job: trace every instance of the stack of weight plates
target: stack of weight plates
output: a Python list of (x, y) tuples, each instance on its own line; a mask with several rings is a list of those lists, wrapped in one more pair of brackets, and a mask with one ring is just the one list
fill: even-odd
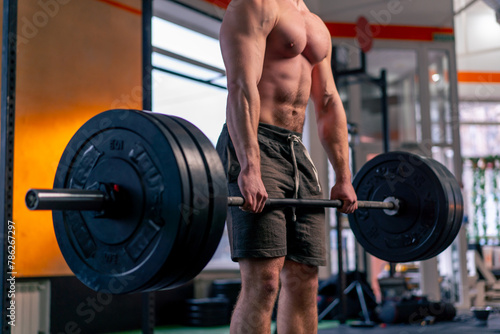
[(111, 213), (100, 213), (89, 211), (53, 211), (54, 229), (59, 246), (66, 261), (79, 280), (94, 290), (117, 294), (173, 288), (191, 280), (201, 271), (211, 258), (219, 243), (224, 227), (227, 208), (227, 187), (222, 165), (217, 153), (206, 136), (192, 124), (180, 118), (134, 110), (110, 110), (93, 117), (80, 128), (70, 141), (62, 155), (55, 177), (54, 188), (101, 190), (107, 186), (117, 190), (120, 205)]
[(229, 320), (227, 316), (230, 312), (231, 309), (228, 300), (224, 298), (205, 298), (203, 299), (190, 299), (186, 301), (186, 314), (185, 325), (189, 326), (202, 327), (222, 326), (229, 324)]
[(185, 161), (184, 167), (190, 181), (185, 185), (186, 193), (191, 193), (189, 201), (179, 208), (182, 212), (181, 231), (177, 236), (169, 263), (164, 265), (157, 284), (150, 286), (149, 290), (172, 288), (179, 286), (193, 279), (206, 265), (212, 257), (221, 239), (224, 227), (227, 210), (227, 189), (226, 180), (218, 154), (210, 141), (197, 127), (185, 120), (178, 117), (152, 113), (145, 114), (154, 119), (163, 130), (166, 136), (170, 135), (175, 139), (181, 159)]
[(210, 293), (210, 297), (214, 297), (225, 298), (228, 300), (230, 306), (230, 310), (228, 314), (228, 319), (230, 319), (232, 311), (236, 304), (237, 299), (241, 289), (241, 279), (221, 279), (219, 280), (214, 280), (212, 283)]
[(434, 257), (448, 247), (453, 241), (458, 233), (462, 223), (463, 207), (463, 201), (459, 186), (453, 175), (441, 164), (434, 160), (406, 152), (390, 152), (376, 157), (366, 163), (355, 176), (353, 184), (358, 200), (383, 201), (388, 198), (393, 197), (399, 200), (400, 208), (396, 215), (386, 214), (384, 210), (364, 209), (359, 209), (349, 216), (350, 226), (357, 240), (367, 252), (381, 259), (394, 262), (420, 261)]

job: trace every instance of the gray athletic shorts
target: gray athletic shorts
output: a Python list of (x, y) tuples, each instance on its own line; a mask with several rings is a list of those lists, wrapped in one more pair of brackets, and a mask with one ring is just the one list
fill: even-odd
[[(316, 266), (326, 265), (325, 246), (325, 210), (321, 208), (293, 208), (265, 209), (262, 213), (256, 214), (243, 211), (237, 207), (229, 207), (227, 222), (232, 260), (236, 261), (240, 258), (264, 258), (283, 257), (301, 263)], [(261, 154), (261, 169), (262, 179), (270, 198), (322, 198), (321, 190), (316, 169), (313, 164), (306, 149), (301, 141), (301, 134), (278, 127), (260, 123), (258, 130), (258, 138)], [(242, 196), (237, 183), (240, 167), (226, 125), (224, 126), (217, 144), (217, 150), (225, 168), (228, 181), (229, 196)]]

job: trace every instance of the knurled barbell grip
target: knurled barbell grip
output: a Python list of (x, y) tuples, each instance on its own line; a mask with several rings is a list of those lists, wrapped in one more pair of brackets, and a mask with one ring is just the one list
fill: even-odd
[(105, 193), (99, 190), (69, 189), (31, 189), (27, 192), (25, 200), (27, 207), (31, 210), (74, 210), (83, 211), (87, 210), (92, 211), (100, 211), (104, 209), (107, 201), (107, 197)]
[[(271, 207), (285, 207), (289, 206), (298, 207), (332, 207), (337, 208), (342, 207), (342, 200), (316, 199), (267, 199), (266, 206)], [(362, 201), (358, 201), (358, 208), (371, 208), (378, 209), (397, 210), (398, 208), (397, 204), (393, 202)], [(240, 197), (228, 197), (228, 206), (242, 206), (244, 203), (244, 198)]]

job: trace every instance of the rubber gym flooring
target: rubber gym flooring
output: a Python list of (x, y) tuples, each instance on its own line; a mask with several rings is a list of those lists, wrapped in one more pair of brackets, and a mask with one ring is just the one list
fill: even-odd
[[(491, 314), (486, 324), (480, 322), (473, 317), (471, 313), (459, 314), (452, 322), (441, 322), (430, 325), (423, 326), (418, 324), (410, 325), (399, 324), (395, 325), (380, 325), (370, 328), (358, 328), (349, 326), (349, 324), (340, 324), (335, 321), (324, 321), (319, 324), (318, 334), (432, 334), (436, 333), (441, 334), (455, 334), (460, 333), (469, 334), (500, 333), (500, 313)], [(171, 326), (173, 327), (164, 327), (156, 328), (154, 332), (156, 334), (229, 334), (229, 326), (205, 328)], [(122, 332), (118, 334), (142, 334), (140, 330), (128, 332)], [(272, 332), (274, 334), (274, 323)]]

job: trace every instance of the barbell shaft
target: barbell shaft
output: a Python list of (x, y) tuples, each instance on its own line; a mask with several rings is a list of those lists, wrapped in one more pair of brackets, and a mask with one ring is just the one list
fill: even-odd
[[(71, 189), (31, 189), (27, 192), (26, 199), (26, 205), (31, 210), (68, 210), (91, 211), (100, 211), (106, 209), (107, 197), (105, 193), (99, 190)], [(316, 199), (295, 199), (285, 198), (283, 199), (267, 199), (265, 207), (319, 207), (324, 208), (328, 207), (335, 208), (340, 208), (344, 203), (340, 200)], [(367, 208), (397, 210), (396, 204), (392, 202), (358, 201), (358, 208)], [(244, 197), (228, 197), (228, 206), (242, 206), (244, 203)]]
[(25, 200), (27, 207), (31, 210), (74, 210), (83, 211), (87, 210), (92, 211), (100, 211), (105, 209), (107, 200), (105, 193), (99, 190), (71, 189), (31, 189), (27, 192)]
[[(341, 200), (317, 199), (267, 199), (265, 205), (268, 207), (290, 207), (288, 206), (297, 207), (324, 207), (338, 208), (342, 207), (343, 203)], [(358, 201), (358, 208), (368, 208), (379, 209), (396, 210), (398, 209), (395, 203), (391, 202), (365, 201)], [(228, 197), (228, 206), (242, 206), (244, 203), (244, 198), (240, 197)]]

